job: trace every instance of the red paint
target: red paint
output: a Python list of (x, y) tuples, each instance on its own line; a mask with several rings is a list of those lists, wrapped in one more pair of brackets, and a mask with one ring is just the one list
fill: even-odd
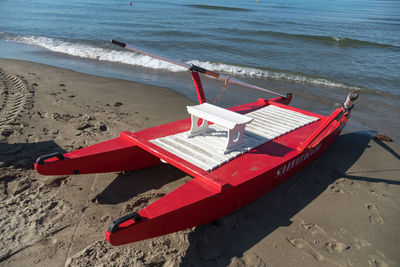
[(39, 164), (35, 163), (34, 166), (37, 172), (43, 175), (61, 175), (97, 173), (133, 170), (144, 168), (160, 164), (160, 159), (146, 152), (131, 142), (127, 136), (128, 131), (120, 133), (120, 137), (116, 138), (85, 148), (64, 154), (64, 160), (58, 160), (56, 157), (45, 160), (44, 164)]
[(342, 113), (344, 112), (343, 108), (338, 108), (327, 118), (325, 119), (319, 127), (319, 128), (314, 131), (304, 142), (300, 142), (300, 144), (297, 149), (300, 152), (307, 148), (329, 125)]
[(206, 102), (206, 98), (205, 97), (204, 92), (200, 78), (198, 72), (192, 72), (192, 79), (194, 83), (196, 90), (199, 102), (201, 104)]

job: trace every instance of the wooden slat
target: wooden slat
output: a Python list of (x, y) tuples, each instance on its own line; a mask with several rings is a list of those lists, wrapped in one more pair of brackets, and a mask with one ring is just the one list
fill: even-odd
[(156, 139), (149, 141), (191, 163), (207, 171), (215, 169), (229, 161), (258, 146), (301, 127), (318, 120), (319, 118), (307, 115), (280, 107), (271, 105), (245, 115), (254, 120), (247, 125), (245, 131), (244, 144), (227, 153), (224, 153), (225, 146), (227, 141), (227, 130), (217, 125), (211, 125), (208, 132), (191, 137), (188, 137), (188, 132), (181, 133)]

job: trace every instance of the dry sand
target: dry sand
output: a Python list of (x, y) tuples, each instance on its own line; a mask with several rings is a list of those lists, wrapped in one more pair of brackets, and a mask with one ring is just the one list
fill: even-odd
[(33, 170), (33, 163), (38, 156), (57, 151), (70, 151), (118, 136), (121, 130), (135, 131), (187, 117), (185, 106), (194, 102), (168, 89), (119, 80), (92, 76), (34, 63), (0, 59), (0, 266), (7, 266), (92, 266), (334, 266), (400, 266), (400, 254), (397, 246), (400, 238), (400, 145), (371, 139), (368, 133), (359, 132), (342, 134), (334, 145), (318, 160), (280, 186), (246, 207), (213, 223), (160, 237), (114, 248), (105, 241), (105, 231), (112, 220), (134, 210), (139, 210), (190, 179), (186, 174), (168, 165), (163, 165), (135, 172), (43, 177)]

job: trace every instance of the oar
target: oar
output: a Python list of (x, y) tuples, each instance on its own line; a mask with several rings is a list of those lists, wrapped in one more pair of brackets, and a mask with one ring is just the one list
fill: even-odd
[(191, 71), (197, 72), (216, 78), (231, 82), (232, 83), (246, 87), (263, 92), (264, 92), (287, 98), (288, 96), (274, 92), (258, 86), (247, 83), (236, 78), (205, 69), (195, 65), (180, 61), (166, 57), (158, 55), (153, 53), (134, 46), (126, 43), (120, 42), (115, 40), (111, 40), (111, 43), (118, 45), (128, 50), (143, 54), (152, 57), (186, 68)]

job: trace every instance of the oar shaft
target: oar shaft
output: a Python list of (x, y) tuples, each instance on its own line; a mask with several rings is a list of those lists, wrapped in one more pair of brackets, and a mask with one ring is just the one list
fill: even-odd
[(120, 46), (128, 50), (143, 54), (152, 57), (186, 68), (192, 71), (201, 73), (220, 79), (239, 85), (246, 87), (263, 92), (264, 92), (287, 98), (288, 96), (274, 92), (258, 86), (247, 83), (236, 78), (205, 69), (195, 65), (180, 61), (166, 57), (158, 55), (153, 53), (134, 46), (132, 45), (113, 40), (111, 40), (112, 43)]
[(286, 98), (289, 96), (281, 94), (280, 94), (273, 91), (268, 90), (264, 88), (251, 84), (245, 82), (240, 80), (233, 77), (232, 76), (229, 80), (229, 82), (233, 83), (246, 87), (263, 92), (264, 92), (279, 96)]
[(143, 54), (155, 58), (168, 62), (172, 64), (178, 65), (185, 68), (189, 69), (193, 66), (191, 64), (183, 62), (173, 59), (155, 54), (153, 53), (134, 46), (129, 44), (124, 43), (113, 40), (110, 41), (114, 44), (116, 44), (128, 50)]

